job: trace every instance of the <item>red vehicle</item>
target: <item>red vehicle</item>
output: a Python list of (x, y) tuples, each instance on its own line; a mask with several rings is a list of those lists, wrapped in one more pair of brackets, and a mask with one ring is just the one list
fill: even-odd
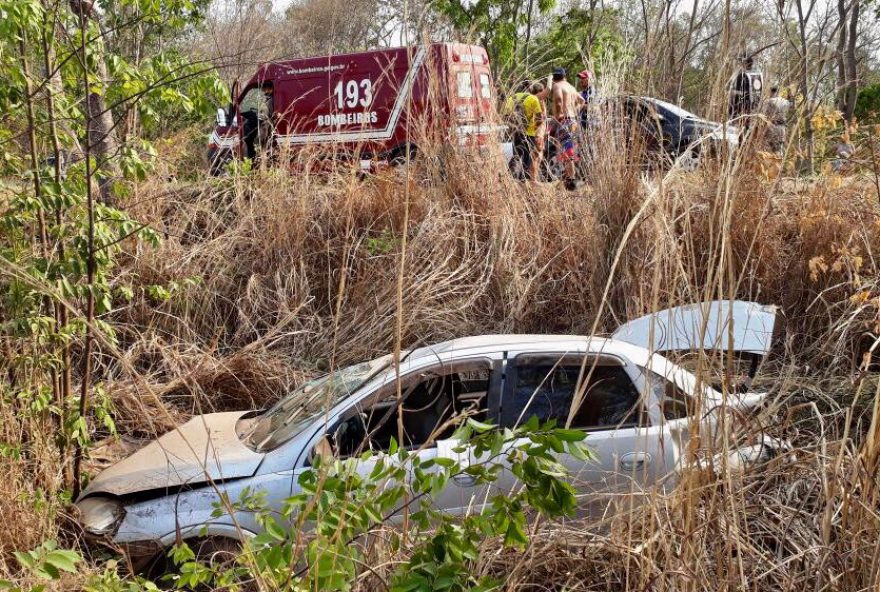
[[(208, 154), (212, 172), (220, 173), (229, 159), (255, 157), (262, 151), (292, 155), (306, 146), (332, 147), (334, 156), (359, 158), (363, 168), (398, 161), (419, 150), (419, 142), (432, 141), (483, 144), (498, 131), (493, 122), (495, 92), (486, 51), (482, 47), (455, 43), (436, 43), (431, 45), (297, 59), (263, 64), (239, 93), (237, 83), (233, 86), (232, 102), (227, 110), (218, 109), (217, 127), (211, 135)], [(268, 101), (262, 90), (269, 85), (272, 90), (272, 99)]]

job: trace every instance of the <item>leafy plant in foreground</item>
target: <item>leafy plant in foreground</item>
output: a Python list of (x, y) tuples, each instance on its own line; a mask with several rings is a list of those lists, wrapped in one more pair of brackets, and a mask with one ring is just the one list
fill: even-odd
[[(384, 575), (393, 591), (442, 590), (494, 590), (501, 582), (476, 574), (475, 568), (483, 541), (497, 539), (507, 548), (523, 548), (528, 542), (527, 511), (548, 519), (572, 515), (576, 508), (576, 492), (556, 454), (566, 453), (585, 460), (590, 458), (583, 431), (556, 428), (553, 421), (541, 426), (535, 418), (515, 429), (500, 429), (468, 418), (455, 435), (460, 443), (450, 455), (426, 459), (393, 443), (388, 453), (367, 452), (356, 458), (340, 460), (313, 459), (313, 466), (298, 477), (299, 493), (286, 500), (280, 511), (268, 508), (259, 492), (249, 491), (234, 505), (218, 504), (214, 515), (219, 518), (231, 510), (254, 512), (265, 531), (247, 543), (232, 566), (203, 565), (185, 543), (174, 548), (170, 555), (180, 568), (172, 580), (179, 588), (202, 585), (225, 586), (256, 578), (264, 590), (350, 590), (369, 564), (371, 546), (380, 530), (388, 539), (389, 548), (403, 559)], [(488, 496), (482, 510), (456, 516), (436, 508), (433, 499), (455, 478), (467, 476), (477, 485), (494, 483), (501, 471), (511, 471), (520, 481), (515, 491), (497, 491)]]

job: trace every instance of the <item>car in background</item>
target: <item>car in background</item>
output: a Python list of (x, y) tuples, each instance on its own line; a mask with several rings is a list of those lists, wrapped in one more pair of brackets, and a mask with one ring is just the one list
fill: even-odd
[(602, 125), (601, 120), (611, 122), (617, 139), (622, 139), (627, 148), (634, 148), (644, 156), (643, 162), (665, 166), (675, 164), (685, 170), (695, 170), (703, 155), (726, 150), (733, 151), (739, 146), (740, 130), (734, 126), (706, 120), (676, 105), (652, 97), (625, 95), (604, 100), (597, 107), (598, 115), (601, 119), (597, 126), (601, 131)]
[[(579, 163), (577, 170), (579, 180), (589, 180), (590, 169), (598, 155), (595, 146), (611, 146), (616, 150), (633, 156), (639, 166), (654, 168), (666, 168), (675, 165), (686, 171), (695, 170), (704, 155), (736, 150), (739, 144), (740, 130), (736, 127), (706, 120), (676, 105), (652, 97), (624, 95), (602, 100), (591, 107), (587, 126), (579, 131), (578, 144)], [(541, 181), (554, 181), (562, 178), (564, 166), (558, 155), (561, 151), (553, 133), (556, 123), (549, 117), (546, 124), (549, 132), (542, 161)], [(509, 138), (502, 143), (502, 152), (512, 175), (519, 179), (524, 178), (524, 170)]]
[[(567, 335), (489, 335), (456, 339), (402, 353), (399, 365), (392, 354), (341, 369), (302, 385), (268, 410), (215, 413), (197, 416), (97, 475), (77, 500), (82, 528), (89, 538), (123, 548), (137, 566), (182, 539), (241, 541), (262, 532), (255, 514), (219, 504), (222, 499), (239, 500), (245, 491), (261, 491), (271, 507), (279, 510), (284, 500), (299, 492), (298, 478), (318, 454), (357, 459), (357, 470), (367, 477), (403, 430), (403, 446), (425, 461), (443, 457), (466, 463), (481, 462), (454, 438), (455, 418), (466, 416), (504, 428), (516, 426), (536, 415), (540, 421), (557, 420), (588, 432), (587, 444), (595, 454), (594, 461), (559, 454), (582, 498), (584, 512), (601, 517), (617, 499), (674, 486), (686, 461), (691, 431), (699, 427), (701, 447), (716, 433), (726, 412), (741, 418), (762, 405), (764, 393), (722, 393), (658, 352), (705, 350), (730, 351), (751, 360), (750, 377), (770, 348), (776, 317), (775, 307), (740, 301), (716, 301), (669, 309), (626, 323), (608, 338)], [(492, 493), (510, 491), (518, 483), (511, 471), (504, 469), (491, 485), (460, 473), (432, 497), (436, 507), (455, 514), (478, 511)], [(725, 465), (765, 459), (786, 448), (783, 442), (760, 433), (729, 451)], [(367, 448), (377, 453), (366, 459), (359, 456)], [(586, 393), (574, 409), (575, 392)]]

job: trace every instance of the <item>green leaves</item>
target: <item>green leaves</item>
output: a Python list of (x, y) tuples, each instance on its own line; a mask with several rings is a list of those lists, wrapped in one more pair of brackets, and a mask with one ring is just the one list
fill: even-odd
[(60, 578), (61, 572), (75, 573), (77, 569), (77, 564), (83, 560), (77, 551), (58, 549), (55, 540), (48, 540), (34, 550), (22, 552), (14, 552), (14, 556), (22, 568), (45, 580), (56, 580)]
[[(575, 492), (558, 457), (561, 452), (589, 459), (583, 431), (556, 428), (552, 423), (541, 425), (534, 419), (515, 429), (499, 429), (488, 423), (469, 420), (459, 429), (455, 459), (436, 448), (420, 454), (394, 446), (386, 453), (365, 453), (358, 458), (330, 461), (316, 456), (313, 467), (299, 474), (297, 481), (300, 491), (286, 500), (281, 508), (269, 508), (263, 494), (246, 490), (233, 506), (236, 511), (254, 512), (264, 532), (249, 542), (234, 568), (220, 570), (197, 563), (197, 558), (179, 552), (175, 558), (182, 564), (178, 584), (231, 582), (240, 573), (258, 572), (271, 589), (348, 591), (369, 563), (364, 544), (375, 533), (382, 532), (396, 558), (385, 577), (394, 591), (447, 591), (496, 590), (498, 581), (478, 575), (475, 568), (485, 541), (495, 539), (508, 548), (523, 549), (529, 542), (527, 511), (536, 511), (549, 520), (574, 513), (576, 506)], [(458, 487), (453, 480), (465, 474), (474, 478), (474, 487), (493, 483), (502, 469), (512, 472), (520, 481), (514, 489), (493, 494), (482, 509), (461, 517), (447, 513), (434, 505), (447, 487)], [(408, 515), (408, 531), (387, 530), (389, 521), (400, 525), (402, 515)], [(226, 504), (218, 504), (214, 516), (219, 518), (228, 512)]]

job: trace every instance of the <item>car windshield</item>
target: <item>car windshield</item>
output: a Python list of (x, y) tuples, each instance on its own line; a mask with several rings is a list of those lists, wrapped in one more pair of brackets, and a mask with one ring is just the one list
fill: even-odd
[(324, 376), (304, 383), (272, 407), (253, 419), (253, 423), (242, 436), (244, 443), (258, 452), (269, 452), (297, 435), (317, 418), (328, 411), (337, 403), (355, 392), (368, 381), (393, 363), (393, 353), (374, 360), (346, 367)]

